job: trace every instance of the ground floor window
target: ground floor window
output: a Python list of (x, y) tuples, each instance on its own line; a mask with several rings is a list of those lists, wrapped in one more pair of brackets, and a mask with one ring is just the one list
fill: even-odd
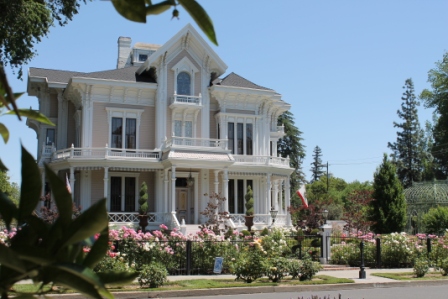
[(244, 197), (247, 191), (247, 187), (250, 186), (253, 190), (253, 180), (237, 179), (230, 179), (228, 183), (229, 205), (229, 212), (232, 213), (243, 214), (245, 211), (245, 207), (244, 205), (245, 201)]
[(110, 179), (110, 212), (137, 212), (136, 206), (137, 182), (137, 177), (122, 176), (118, 176), (112, 175)]

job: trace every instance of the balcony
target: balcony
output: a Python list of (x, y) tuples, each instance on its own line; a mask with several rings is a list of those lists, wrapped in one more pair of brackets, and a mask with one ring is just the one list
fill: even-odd
[(281, 137), (285, 136), (284, 126), (283, 125), (281, 126), (271, 126), (270, 135), (271, 137), (276, 138), (283, 138)]
[(156, 150), (125, 149), (114, 149), (106, 147), (104, 148), (77, 148), (71, 147), (71, 148), (55, 151), (51, 154), (51, 161), (57, 161), (69, 159), (89, 160), (90, 159), (94, 160), (103, 159), (133, 160), (138, 160), (153, 161), (158, 162), (160, 159), (160, 151)]
[(183, 107), (187, 107), (196, 108), (194, 107), (200, 108), (202, 105), (202, 97), (200, 93), (198, 96), (184, 95), (179, 95), (175, 93), (171, 100), (170, 108), (173, 109)]
[(165, 142), (165, 149), (174, 148), (189, 150), (210, 151), (217, 152), (215, 151), (224, 152), (228, 152), (227, 146), (228, 146), (228, 139), (218, 139), (200, 138), (178, 137), (173, 137)]
[(232, 155), (235, 160), (235, 164), (260, 165), (283, 167), (290, 167), (290, 160), (291, 159), (287, 158), (268, 156), (264, 156), (244, 155)]

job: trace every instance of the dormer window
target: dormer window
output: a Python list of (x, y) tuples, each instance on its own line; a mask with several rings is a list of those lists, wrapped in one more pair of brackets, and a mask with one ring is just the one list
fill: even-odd
[(177, 79), (177, 94), (180, 95), (191, 95), (191, 79), (190, 74), (189, 74), (185, 72), (182, 72), (178, 74)]
[(141, 62), (145, 62), (147, 60), (148, 56), (147, 54), (139, 54), (139, 56), (138, 60)]

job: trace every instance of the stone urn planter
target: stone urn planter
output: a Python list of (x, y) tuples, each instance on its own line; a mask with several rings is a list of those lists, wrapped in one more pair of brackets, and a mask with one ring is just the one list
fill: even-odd
[(141, 228), (142, 232), (146, 232), (146, 228), (148, 224), (148, 217), (150, 216), (146, 215), (139, 215), (137, 216), (139, 219), (139, 227)]
[(254, 216), (245, 216), (245, 224), (247, 227), (249, 232), (250, 230), (251, 232), (251, 228), (253, 225), (254, 224), (253, 221)]

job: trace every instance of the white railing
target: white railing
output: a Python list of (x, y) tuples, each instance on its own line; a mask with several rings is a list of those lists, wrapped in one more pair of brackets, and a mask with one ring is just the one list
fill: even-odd
[(243, 155), (233, 155), (234, 158), (236, 163), (248, 163), (252, 164), (273, 165), (279, 165), (289, 167), (290, 165), (290, 160), (291, 159), (287, 158), (268, 156), (263, 156)]
[(53, 152), (52, 157), (53, 161), (57, 160), (66, 159), (97, 159), (124, 158), (132, 158), (147, 159), (160, 160), (160, 151), (150, 150), (123, 149), (115, 149), (106, 147), (104, 148), (77, 148), (71, 147), (71, 148), (60, 150)]
[(51, 155), (55, 150), (55, 149), (54, 145), (46, 145), (44, 144), (42, 148), (42, 156), (46, 157), (50, 157)]
[(172, 138), (168, 140), (164, 143), (166, 148), (180, 146), (194, 147), (213, 148), (219, 148), (225, 150), (227, 150), (228, 139), (216, 139), (200, 138), (178, 137), (172, 137)]
[[(254, 217), (254, 224), (257, 225), (266, 225), (268, 226), (272, 224), (272, 217), (268, 214), (255, 214)], [(240, 222), (243, 226), (245, 222), (245, 214), (230, 214), (230, 218), (232, 219), (235, 224), (239, 224)], [(285, 225), (286, 223), (287, 215), (285, 214), (278, 214), (275, 219), (274, 226), (277, 225)]]
[(201, 106), (202, 104), (202, 98), (200, 93), (199, 96), (181, 95), (179, 95), (175, 93), (173, 97), (172, 96), (172, 100), (171, 104), (186, 104), (190, 105)]
[[(136, 212), (108, 212), (109, 216), (109, 222), (112, 223), (139, 223), (138, 213)], [(165, 222), (166, 216), (165, 218), (166, 213), (160, 213), (156, 212), (158, 213), (149, 213), (148, 216), (148, 223), (150, 223), (161, 224)]]
[(276, 132), (284, 133), (284, 126), (283, 125), (281, 126), (276, 126), (276, 131), (273, 132)]

